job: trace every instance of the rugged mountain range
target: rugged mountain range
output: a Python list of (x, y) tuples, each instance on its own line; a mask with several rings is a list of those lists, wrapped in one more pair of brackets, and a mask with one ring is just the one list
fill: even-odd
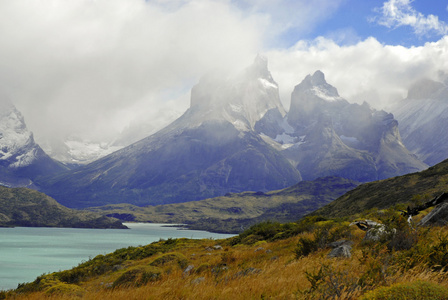
[(83, 207), (125, 202), (141, 205), (183, 202), (223, 195), (229, 192), (239, 192), (248, 190), (263, 191), (279, 189), (293, 185), (301, 179), (298, 171), (285, 157), (262, 139), (253, 129), (260, 123), (269, 124), (268, 115), (283, 116), (285, 113), (279, 99), (278, 88), (267, 68), (267, 61), (258, 56), (254, 64), (236, 77), (228, 78), (216, 73), (207, 75), (191, 90), (191, 107), (177, 120), (157, 133), (112, 154), (80, 168), (53, 178), (42, 185), (43, 190), (64, 205), (71, 207)]
[(326, 82), (324, 74), (320, 71), (316, 71), (312, 76), (308, 75), (292, 92), (290, 109), (286, 119), (290, 128), (283, 126), (285, 130), (274, 134), (266, 133), (271, 139), (281, 144), (278, 148), (292, 163), (300, 172), (304, 180), (310, 180), (324, 176), (339, 176), (364, 182), (377, 180), (422, 170), (427, 167), (405, 148), (401, 141), (398, 125), (392, 114), (372, 109), (367, 103), (361, 104), (352, 104), (338, 95), (337, 89)]
[(326, 82), (323, 73), (319, 71), (307, 77), (292, 93), (291, 110), (287, 115), (279, 99), (278, 87), (267, 67), (267, 60), (258, 55), (253, 64), (235, 77), (227, 77), (220, 73), (211, 73), (203, 77), (192, 90), (190, 107), (182, 116), (162, 130), (129, 146), (78, 169), (41, 181), (41, 189), (68, 207), (85, 207), (124, 202), (139, 205), (152, 205), (193, 201), (222, 195), (231, 192), (275, 190), (291, 186), (303, 178), (312, 179), (323, 176), (339, 176), (361, 181), (370, 181), (422, 170), (427, 166), (411, 155), (401, 143), (396, 121), (391, 114), (371, 109), (368, 105), (350, 104), (339, 96), (336, 89)]
[(23, 117), (13, 104), (3, 100), (0, 104), (0, 184), (13, 187), (18, 186), (25, 186), (34, 187), (34, 179), (44, 175), (48, 176), (66, 170), (64, 166), (49, 157), (34, 140), (33, 135), (27, 128)]
[(422, 160), (429, 165), (434, 165), (448, 158), (448, 140), (446, 132), (446, 128), (448, 128), (448, 79), (445, 83), (427, 79), (421, 79), (410, 87), (407, 98), (392, 106), (391, 109), (396, 117), (399, 121), (399, 127), (404, 143), (408, 149), (414, 153)]

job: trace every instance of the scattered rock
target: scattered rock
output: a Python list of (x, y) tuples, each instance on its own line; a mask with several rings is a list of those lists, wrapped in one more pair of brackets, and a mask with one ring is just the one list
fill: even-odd
[(213, 246), (213, 249), (216, 250), (222, 250), (223, 248), (223, 247), (219, 245), (217, 245)]
[(272, 250), (268, 249), (267, 251), (266, 249), (266, 254), (268, 254), (272, 253)]
[(205, 277), (198, 277), (191, 281), (191, 284), (199, 284), (204, 281), (205, 281)]
[(333, 258), (339, 258), (337, 257), (346, 258), (350, 258), (351, 256), (351, 251), (352, 247), (351, 246), (347, 244), (345, 244), (333, 249), (328, 255), (328, 257)]
[(327, 245), (330, 247), (334, 249), (346, 244), (352, 246), (353, 244), (353, 242), (348, 240), (342, 239), (343, 240), (336, 241), (329, 244)]
[(188, 276), (193, 269), (194, 269), (194, 265), (188, 265), (186, 269), (183, 271), (183, 275), (186, 276)]
[(448, 224), (448, 203), (444, 202), (446, 203), (442, 203), (437, 206), (429, 213), (424, 217), (421, 220), (418, 224), (420, 226), (431, 226), (429, 225), (442, 226)]
[(256, 252), (264, 250), (264, 248), (262, 247), (260, 247), (254, 250), (256, 251), (253, 252)]
[[(366, 234), (364, 238), (364, 241), (372, 241), (376, 242), (380, 240), (383, 235), (391, 233), (387, 231), (385, 225), (380, 223), (369, 220), (364, 220), (362, 221), (356, 221), (351, 223), (350, 226), (355, 225), (359, 228), (364, 231), (366, 231)], [(392, 234), (396, 231), (394, 228)]]
[(241, 277), (259, 273), (263, 270), (251, 267), (241, 271), (237, 272), (235, 275), (235, 277)]
[(346, 240), (344, 239), (328, 244), (329, 247), (333, 248), (333, 249), (327, 256), (331, 258), (335, 258), (339, 257), (344, 258), (350, 258), (351, 256), (351, 251), (353, 243), (352, 241)]

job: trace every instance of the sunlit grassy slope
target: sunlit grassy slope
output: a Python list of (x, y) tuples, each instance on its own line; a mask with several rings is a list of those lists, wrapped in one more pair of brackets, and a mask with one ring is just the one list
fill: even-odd
[[(33, 282), (19, 285), (17, 290), (1, 293), (0, 298), (13, 299), (233, 299), (360, 299), (392, 299), (383, 296), (399, 291), (400, 297), (394, 299), (448, 299), (448, 274), (445, 270), (448, 264), (447, 252), (448, 248), (448, 227), (411, 229), (406, 222), (393, 208), (386, 211), (374, 212), (345, 219), (326, 219), (319, 217), (307, 217), (296, 223), (262, 223), (252, 227), (239, 235), (225, 240), (201, 240), (175, 239), (163, 240), (145, 246), (122, 249), (106, 255), (100, 255), (70, 270), (42, 275)], [(363, 242), (364, 232), (348, 224), (351, 220), (361, 216), (380, 221), (397, 230), (395, 235), (386, 235), (378, 242)], [(329, 242), (346, 239), (354, 242), (351, 258), (330, 258), (326, 255), (331, 251)], [(414, 297), (415, 293), (420, 294), (419, 298)]]

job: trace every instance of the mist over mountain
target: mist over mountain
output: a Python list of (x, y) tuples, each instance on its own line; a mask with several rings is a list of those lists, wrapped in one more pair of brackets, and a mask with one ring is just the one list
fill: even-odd
[(191, 90), (191, 107), (177, 120), (153, 135), (92, 163), (42, 183), (43, 190), (54, 197), (61, 203), (70, 207), (82, 207), (125, 202), (141, 205), (182, 202), (209, 198), (231, 192), (239, 192), (248, 190), (265, 191), (283, 188), (298, 182), (301, 178), (296, 168), (282, 155), (261, 138), (254, 130), (260, 124), (269, 125), (268, 116), (277, 116), (281, 119), (285, 112), (279, 100), (278, 87), (267, 68), (267, 61), (259, 55), (255, 60), (254, 64), (235, 77), (230, 77), (217, 73), (208, 74)]
[(446, 133), (446, 128), (448, 128), (448, 80), (441, 82), (423, 78), (412, 85), (409, 89), (407, 98), (395, 104), (391, 109), (396, 117), (399, 121), (399, 127), (404, 143), (408, 149), (414, 153), (422, 160), (429, 165), (434, 165), (448, 158), (448, 139)]
[(33, 135), (27, 128), (23, 117), (13, 104), (7, 101), (0, 101), (0, 184), (11, 187), (22, 186), (34, 187), (34, 180), (40, 176), (47, 175), (52, 175), (67, 169), (63, 165), (55, 161), (48, 156), (34, 140)]
[(326, 82), (324, 74), (320, 71), (316, 71), (313, 75), (309, 75), (299, 84), (294, 89), (291, 96), (291, 107), (286, 119), (290, 127), (276, 136), (268, 134), (274, 141), (281, 144), (281, 151), (301, 173), (303, 179), (310, 180), (324, 176), (339, 176), (363, 182), (377, 180), (422, 170), (427, 167), (405, 148), (402, 142), (398, 128), (398, 123), (390, 113), (373, 109), (365, 102), (361, 105), (351, 103), (339, 96), (337, 89)]
[(204, 76), (191, 90), (190, 108), (179, 118), (161, 130), (129, 146), (72, 171), (40, 181), (41, 189), (68, 207), (85, 207), (124, 202), (139, 205), (151, 205), (184, 202), (220, 196), (230, 192), (255, 191), (267, 191), (288, 187), (303, 179), (311, 180), (323, 176), (338, 176), (365, 182), (422, 170), (427, 167), (406, 149), (401, 142), (397, 122), (391, 114), (373, 109), (368, 105), (350, 104), (338, 94), (337, 89), (326, 82), (324, 74), (320, 71), (306, 77), (292, 92), (290, 113), (286, 113), (280, 101), (278, 87), (267, 67), (267, 60), (258, 54), (253, 64), (234, 77), (221, 72), (212, 72)]

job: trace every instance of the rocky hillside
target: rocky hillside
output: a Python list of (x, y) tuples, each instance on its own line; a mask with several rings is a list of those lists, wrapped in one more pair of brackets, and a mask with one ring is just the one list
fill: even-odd
[(395, 104), (391, 109), (395, 116), (399, 121), (399, 127), (404, 143), (408, 149), (414, 153), (422, 160), (429, 165), (434, 165), (448, 158), (448, 139), (445, 130), (448, 125), (448, 81), (444, 83), (427, 79), (422, 79), (410, 87), (407, 98)]
[(93, 213), (73, 210), (65, 207), (59, 204), (53, 199), (37, 191), (26, 188), (9, 188), (0, 186), (0, 226), (4, 227), (19, 226), (46, 227), (63, 227), (86, 228), (127, 228), (120, 221)]
[(448, 170), (448, 160), (446, 160), (426, 170), (420, 172), (414, 173), (379, 181), (363, 184), (335, 200), (331, 203), (313, 213), (314, 215), (333, 216), (346, 216), (366, 210), (374, 208), (383, 209), (401, 203), (407, 203), (414, 200), (414, 205), (425, 200), (429, 200), (433, 197), (443, 192), (447, 192)]
[(310, 180), (322, 176), (339, 176), (365, 182), (392, 177), (422, 170), (428, 167), (405, 148), (402, 142), (398, 128), (398, 123), (390, 113), (373, 109), (366, 103), (359, 105), (350, 103), (338, 95), (337, 89), (326, 82), (324, 74), (317, 70), (312, 76), (308, 75), (294, 90), (291, 97), (291, 107), (287, 117), (288, 124), (294, 129), (282, 135), (290, 137), (295, 143), (283, 144), (284, 150), (282, 151), (287, 158), (294, 163), (304, 179)]

